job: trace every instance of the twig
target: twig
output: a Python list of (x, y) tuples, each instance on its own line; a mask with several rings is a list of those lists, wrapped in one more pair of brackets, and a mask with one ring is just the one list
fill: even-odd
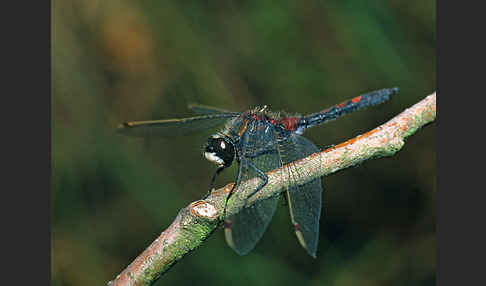
[[(267, 185), (247, 202), (248, 206), (256, 201), (277, 195), (284, 189), (290, 181), (296, 184), (303, 184), (312, 180), (358, 164), (369, 159), (395, 155), (403, 146), (405, 138), (415, 133), (418, 129), (435, 120), (436, 114), (436, 94), (435, 92), (401, 113), (386, 123), (366, 133), (338, 145), (289, 164), (281, 168), (267, 173), (268, 179)], [(226, 195), (232, 187), (232, 182), (223, 188), (213, 191), (209, 197), (204, 200), (196, 201), (180, 211), (171, 225), (161, 233), (159, 237), (108, 285), (149, 285), (153, 283), (175, 263), (188, 253), (196, 248), (215, 231), (221, 222)], [(243, 206), (244, 200), (260, 181), (255, 178), (242, 183), (237, 192), (232, 197), (231, 204), (227, 210), (227, 215), (236, 214)], [(293, 165), (300, 170), (304, 170), (304, 176), (290, 180), (286, 179), (287, 174), (286, 169), (289, 165)]]

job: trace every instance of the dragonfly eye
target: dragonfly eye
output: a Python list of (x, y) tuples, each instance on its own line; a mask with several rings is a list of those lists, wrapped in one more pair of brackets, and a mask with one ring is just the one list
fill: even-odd
[(235, 156), (235, 152), (233, 144), (228, 138), (224, 137), (210, 137), (205, 148), (204, 155), (206, 159), (218, 165), (227, 167), (231, 165), (233, 160)]

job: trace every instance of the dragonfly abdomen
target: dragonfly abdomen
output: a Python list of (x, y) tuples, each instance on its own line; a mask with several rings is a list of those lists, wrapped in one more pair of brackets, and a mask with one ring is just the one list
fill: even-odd
[(398, 88), (387, 88), (375, 91), (365, 94), (359, 96), (343, 102), (319, 112), (305, 116), (298, 122), (297, 130), (304, 129), (336, 119), (341, 116), (367, 107), (380, 104), (390, 99), (392, 95), (398, 92)]

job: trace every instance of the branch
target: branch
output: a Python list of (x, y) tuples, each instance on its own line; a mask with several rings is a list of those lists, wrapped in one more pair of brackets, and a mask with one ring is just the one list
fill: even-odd
[[(290, 181), (294, 184), (304, 184), (316, 178), (330, 174), (355, 165), (369, 159), (395, 155), (403, 146), (405, 138), (415, 133), (418, 129), (435, 120), (436, 114), (436, 94), (435, 92), (401, 113), (386, 123), (362, 135), (356, 137), (338, 145), (286, 165), (281, 168), (267, 173), (268, 179), (267, 185), (247, 202), (248, 206), (256, 201), (278, 195), (287, 188)], [(180, 211), (171, 225), (144, 251), (124, 270), (112, 281), (107, 285), (150, 285), (186, 254), (200, 246), (216, 229), (221, 222), (226, 196), (231, 189), (233, 182), (218, 190), (214, 190), (208, 198), (196, 201)], [(228, 216), (239, 212), (245, 203), (245, 198), (258, 186), (259, 178), (253, 178), (241, 184), (237, 192), (232, 196), (227, 209)], [(289, 180), (286, 168), (292, 166), (304, 171), (305, 175), (301, 177)]]

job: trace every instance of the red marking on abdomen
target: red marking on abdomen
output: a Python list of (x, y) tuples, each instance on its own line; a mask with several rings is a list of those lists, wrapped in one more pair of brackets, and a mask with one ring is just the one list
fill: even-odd
[(346, 106), (347, 105), (347, 101), (340, 103), (335, 106), (338, 108), (342, 108)]
[(226, 228), (230, 228), (231, 222), (229, 220), (225, 220), (225, 224), (224, 227)]
[(288, 117), (280, 119), (280, 123), (283, 124), (286, 130), (294, 131), (296, 130), (298, 121), (300, 121), (300, 117)]
[(362, 97), (363, 96), (359, 96), (354, 98), (351, 100), (353, 103), (356, 103), (360, 101)]
[(300, 231), (299, 225), (296, 223), (294, 223), (294, 228), (296, 232), (299, 231)]

